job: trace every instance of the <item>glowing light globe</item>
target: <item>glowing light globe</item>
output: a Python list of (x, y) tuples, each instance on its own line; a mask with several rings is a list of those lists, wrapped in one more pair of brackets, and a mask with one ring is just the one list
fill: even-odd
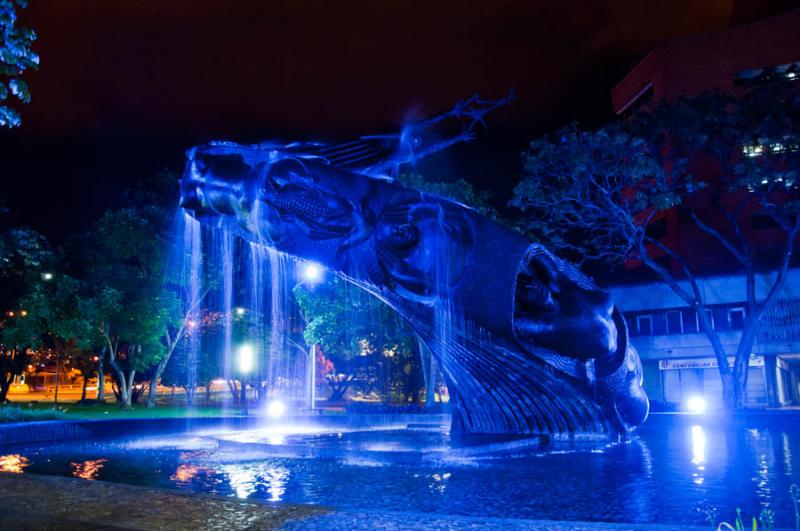
[(691, 396), (687, 401), (686, 406), (688, 411), (695, 413), (702, 413), (706, 411), (707, 407), (707, 401), (701, 396)]
[(267, 413), (269, 417), (273, 418), (277, 418), (281, 417), (285, 414), (286, 410), (286, 405), (280, 400), (273, 400), (268, 404), (267, 409)]
[(315, 283), (320, 281), (322, 277), (323, 272), (323, 268), (317, 263), (312, 262), (305, 265), (302, 272), (304, 280), (308, 282)]
[(238, 347), (236, 354), (236, 358), (239, 371), (243, 374), (247, 374), (251, 372), (255, 364), (255, 351), (252, 345), (245, 343)]

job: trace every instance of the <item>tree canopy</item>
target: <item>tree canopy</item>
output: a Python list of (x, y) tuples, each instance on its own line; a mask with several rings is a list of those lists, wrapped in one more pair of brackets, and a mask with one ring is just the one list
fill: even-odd
[(31, 48), (37, 36), (34, 31), (19, 25), (18, 16), (20, 9), (27, 7), (27, 0), (0, 0), (0, 127), (18, 127), (21, 123), (21, 115), (13, 106), (12, 99), (18, 103), (26, 104), (30, 102), (31, 96), (27, 83), (21, 77), (26, 71), (39, 69), (39, 55)]
[[(516, 187), (512, 204), (525, 213), (525, 228), (565, 257), (576, 261), (601, 260), (615, 265), (638, 260), (658, 275), (689, 306), (696, 309), (702, 326), (717, 355), (727, 405), (741, 404), (745, 394), (748, 362), (761, 318), (783, 287), (800, 227), (800, 139), (800, 89), (796, 86), (777, 86), (754, 90), (739, 99), (718, 92), (665, 103), (626, 122), (612, 124), (594, 131), (581, 131), (575, 125), (534, 141), (523, 155), (526, 176)], [(704, 311), (707, 302), (696, 280), (707, 273), (696, 249), (692, 249), (686, 236), (670, 243), (654, 229), (670, 212), (689, 223), (711, 248), (725, 254), (743, 275), (747, 294), (745, 323), (732, 374), (726, 352)], [(764, 248), (753, 228), (754, 216), (767, 216), (782, 234), (775, 259), (762, 260)], [(766, 293), (756, 293), (755, 273), (762, 269), (777, 271)]]

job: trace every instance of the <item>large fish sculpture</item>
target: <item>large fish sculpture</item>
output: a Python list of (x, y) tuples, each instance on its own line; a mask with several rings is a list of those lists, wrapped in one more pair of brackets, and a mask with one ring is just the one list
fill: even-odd
[(190, 149), (182, 186), (181, 206), (203, 223), (213, 224), (294, 257), (317, 262), (378, 297), (404, 317), (437, 358), (453, 400), (453, 431), (478, 434), (544, 435), (570, 437), (581, 434), (626, 435), (646, 420), (649, 404), (642, 387), (642, 371), (638, 354), (630, 344), (626, 323), (608, 295), (582, 273), (541, 246), (452, 200), (396, 185), (392, 178), (402, 166), (457, 143), (472, 139), (487, 113), (508, 101), (488, 101), (474, 97), (435, 117), (409, 124), (399, 134), (366, 136), (343, 142), (242, 145), (216, 141)]

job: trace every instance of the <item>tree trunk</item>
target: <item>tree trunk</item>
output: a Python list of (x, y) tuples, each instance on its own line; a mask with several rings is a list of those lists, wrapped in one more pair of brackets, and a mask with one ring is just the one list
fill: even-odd
[(232, 396), (234, 405), (238, 404), (239, 396), (238, 390), (237, 388), (236, 381), (232, 380), (228, 380), (227, 383)]
[(146, 408), (155, 408), (157, 385), (166, 367), (169, 357), (166, 357), (160, 361), (150, 380)]
[(131, 370), (127, 378), (123, 370), (119, 366), (115, 359), (112, 357), (111, 364), (116, 374), (119, 388), (119, 395), (118, 399), (122, 408), (125, 409), (131, 409), (133, 383), (133, 379), (135, 374), (135, 370)]
[(127, 380), (126, 385), (127, 389), (125, 393), (124, 409), (132, 409), (132, 402), (133, 390), (134, 382), (135, 370), (130, 370)]
[(86, 393), (88, 382), (88, 374), (83, 374), (83, 379), (82, 392), (81, 397), (79, 402), (83, 403), (86, 399)]
[(59, 384), (60, 378), (60, 361), (61, 357), (60, 353), (57, 354), (56, 367), (56, 377), (54, 397), (54, 401), (53, 408), (57, 407), (58, 403)]
[(733, 373), (733, 378), (735, 386), (735, 407), (738, 409), (744, 408), (747, 397), (747, 386), (749, 370), (749, 362), (755, 340), (757, 334), (759, 315), (754, 315), (746, 320), (738, 346), (737, 350)]
[(712, 346), (718, 365), (722, 388), (722, 406), (725, 411), (733, 411), (737, 407), (735, 378), (728, 363), (727, 354), (717, 334), (714, 330), (706, 313), (706, 309), (704, 305), (699, 305), (696, 310), (704, 333)]
[(208, 382), (205, 388), (205, 400), (207, 405), (211, 405), (211, 382)]
[(104, 368), (105, 346), (101, 352), (98, 362), (97, 377), (97, 387), (98, 385), (96, 396), (97, 401), (102, 405), (105, 401), (104, 385), (105, 381)]
[(13, 380), (13, 373), (11, 373), (6, 377), (4, 374), (0, 380), (0, 403), (5, 403), (7, 400), (7, 394), (10, 388), (10, 385)]

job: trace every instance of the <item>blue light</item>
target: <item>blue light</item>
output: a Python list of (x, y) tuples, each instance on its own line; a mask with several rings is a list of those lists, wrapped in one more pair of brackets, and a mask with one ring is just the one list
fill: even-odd
[(270, 402), (267, 408), (267, 413), (269, 417), (274, 418), (280, 418), (285, 414), (286, 410), (286, 405), (280, 400), (274, 400)]
[(686, 405), (688, 411), (692, 413), (699, 414), (704, 413), (707, 408), (707, 402), (704, 397), (700, 396), (692, 396), (688, 398)]
[(319, 264), (312, 262), (308, 262), (303, 268), (302, 273), (304, 280), (310, 283), (316, 283), (321, 281), (323, 274), (323, 268)]
[(240, 346), (237, 351), (237, 362), (239, 370), (242, 374), (248, 374), (253, 370), (255, 363), (255, 352), (252, 345), (245, 343)]

